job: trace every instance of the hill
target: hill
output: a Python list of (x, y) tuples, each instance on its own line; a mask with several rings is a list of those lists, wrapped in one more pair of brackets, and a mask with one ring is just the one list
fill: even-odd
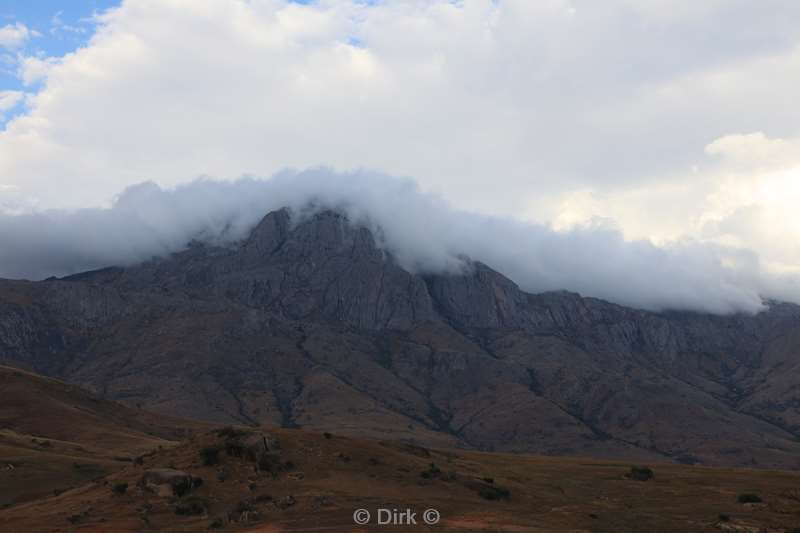
[(172, 416), (199, 418), (215, 423), (293, 427), (380, 439), (405, 440), (428, 446), (634, 460), (797, 469), (800, 461), (800, 307), (776, 302), (757, 316), (718, 316), (679, 312), (649, 313), (566, 292), (529, 294), (489, 266), (475, 262), (449, 274), (405, 270), (381, 244), (380, 234), (329, 210), (294, 216), (282, 209), (266, 215), (245, 240), (226, 246), (194, 242), (180, 253), (128, 267), (115, 267), (42, 282), (0, 281), (0, 361), (81, 385), (104, 397)]
[[(654, 463), (633, 471), (630, 464), (577, 458), (558, 458), (429, 449), (399, 443), (352, 438), (293, 429), (225, 428), (198, 434), (182, 444), (145, 455), (117, 472), (61, 494), (0, 511), (0, 528), (7, 531), (194, 531), (215, 530), (275, 533), (286, 531), (405, 531), (406, 525), (376, 527), (379, 517), (400, 517), (409, 508), (418, 524), (415, 530), (464, 532), (475, 531), (519, 532), (524, 531), (666, 532), (683, 531), (785, 531), (800, 524), (800, 474), (779, 471), (720, 469)], [(354, 523), (354, 511), (364, 508), (371, 516), (363, 529)], [(436, 509), (441, 521), (435, 526), (426, 526), (423, 516), (427, 509)]]
[(75, 386), (9, 367), (0, 367), (0, 486), (0, 506), (39, 497), (74, 486), (117, 470), (130, 463), (135, 456), (159, 447), (174, 445), (196, 428), (203, 428), (203, 424), (157, 415), (99, 398)]

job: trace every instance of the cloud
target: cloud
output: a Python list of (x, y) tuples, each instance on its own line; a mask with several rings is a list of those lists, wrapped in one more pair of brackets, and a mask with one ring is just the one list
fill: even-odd
[[(687, 286), (636, 287), (645, 306), (672, 306), (672, 298), (693, 308), (704, 308), (686, 290), (709, 297), (714, 309), (756, 309), (759, 294), (793, 299), (792, 277), (800, 270), (800, 230), (795, 222), (800, 107), (794, 105), (800, 86), (800, 2), (585, 0), (384, 1), (326, 0), (303, 5), (282, 0), (129, 0), (93, 18), (86, 45), (57, 58), (18, 57), (18, 76), (31, 89), (24, 110), (0, 129), (0, 209), (8, 213), (105, 206), (126, 186), (150, 180), (166, 191), (204, 175), (222, 179), (246, 175), (270, 176), (282, 169), (327, 166), (343, 173), (364, 167), (416, 179), (423, 192), (436, 192), (457, 210), (529, 221), (532, 233), (570, 237), (601, 256), (597, 242), (648, 268), (679, 270), (700, 260), (702, 276), (662, 274)], [(613, 281), (621, 272), (611, 264), (587, 278), (559, 276), (554, 267), (526, 257), (539, 273), (533, 288), (561, 286), (636, 304), (632, 291)], [(503, 260), (499, 264), (520, 280), (529, 279), (517, 262)], [(546, 249), (568, 265), (575, 252), (565, 246), (563, 256)], [(96, 258), (67, 265), (103, 263)], [(697, 289), (700, 280), (716, 290)]]
[(800, 3), (777, 3), (613, 0), (603, 3), (575, 0), (536, 2), (521, 0), (454, 2), (449, 0), (370, 2), (340, 0), (300, 4), (276, 0), (256, 2), (233, 0), (163, 1), (129, 0), (97, 17), (95, 31), (85, 46), (45, 64), (32, 61), (20, 70), (27, 83), (43, 80), (27, 114), (12, 120), (0, 135), (0, 172), (41, 205), (69, 207), (103, 204), (124, 186), (148, 179), (168, 187), (199, 176), (270, 175), (284, 167), (303, 168), (323, 164), (342, 170), (366, 167), (417, 178), (425, 189), (440, 191), (460, 207), (487, 212), (543, 213), (542, 205), (567, 191), (589, 188), (610, 192), (687, 169), (705, 156), (703, 146), (731, 132), (770, 127), (781, 131), (800, 123), (800, 111), (792, 103), (799, 86)]
[(54, 65), (58, 64), (59, 59), (55, 57), (47, 57), (25, 56), (19, 58), (18, 65), (18, 76), (25, 86), (30, 86), (45, 79)]
[(364, 172), (342, 174), (320, 169), (298, 173), (286, 171), (268, 180), (244, 179), (233, 181), (199, 180), (167, 190), (149, 182), (127, 188), (109, 208), (83, 209), (71, 212), (54, 210), (0, 216), (0, 276), (41, 278), (111, 265), (127, 265), (184, 248), (190, 239), (198, 237), (218, 244), (243, 238), (266, 212), (289, 205), (299, 217), (313, 204), (315, 209), (334, 208), (346, 212), (354, 222), (365, 224), (382, 237), (382, 245), (394, 254), (403, 266), (417, 272), (444, 272), (457, 270), (464, 254), (506, 274), (530, 292), (566, 289), (645, 309), (687, 309), (720, 313), (755, 312), (763, 308), (761, 296), (780, 296), (800, 303), (800, 288), (795, 277), (775, 277), (761, 268), (757, 255), (745, 250), (687, 240), (658, 246), (643, 240), (628, 242), (616, 228), (601, 224), (576, 227), (566, 231), (555, 231), (551, 227), (473, 213), (453, 208), (442, 197), (421, 191), (413, 181)]
[(6, 90), (0, 92), (0, 114), (13, 108), (21, 101), (24, 99), (24, 93), (20, 91)]
[(16, 23), (7, 25), (0, 27), (0, 47), (2, 47), (13, 50), (22, 46), (32, 37), (38, 35), (36, 32), (32, 31), (25, 25), (17, 21)]
[[(8, 90), (0, 91), (0, 123), (5, 119), (5, 113), (10, 110), (14, 109), (19, 103), (23, 101), (26, 94), (20, 91)], [(0, 192), (2, 192), (1, 188)]]

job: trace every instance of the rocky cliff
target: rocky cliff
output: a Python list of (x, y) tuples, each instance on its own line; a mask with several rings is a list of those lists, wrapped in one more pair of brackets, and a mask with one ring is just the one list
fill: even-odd
[(678, 460), (684, 462), (800, 468), (800, 307), (776, 303), (758, 316), (716, 316), (687, 313), (649, 313), (570, 293), (528, 294), (489, 266), (475, 262), (462, 271), (440, 275), (405, 271), (367, 229), (330, 210), (295, 218), (284, 210), (267, 214), (244, 241), (224, 247), (192, 242), (185, 251), (129, 268), (115, 267), (42, 282), (0, 281), (0, 362), (27, 368), (86, 386), (103, 395), (165, 413), (222, 422), (278, 424), (494, 450)]

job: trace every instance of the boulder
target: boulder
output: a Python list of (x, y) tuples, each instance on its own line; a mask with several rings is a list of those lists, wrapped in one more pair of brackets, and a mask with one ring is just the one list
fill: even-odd
[(162, 497), (180, 496), (190, 491), (193, 485), (193, 479), (191, 475), (183, 471), (167, 468), (147, 469), (143, 475), (140, 484), (144, 489), (153, 492)]

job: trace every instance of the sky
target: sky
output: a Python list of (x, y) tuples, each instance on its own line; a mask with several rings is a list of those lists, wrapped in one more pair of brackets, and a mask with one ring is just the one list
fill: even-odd
[[(165, 192), (198, 179), (232, 181), (248, 175), (266, 179), (285, 169), (328, 168), (333, 182), (353, 170), (412, 179), (422, 194), (439, 196), (451, 209), (519, 223), (563, 237), (588, 231), (613, 232), (629, 250), (651, 245), (660, 251), (697, 246), (715, 255), (717, 264), (741, 274), (736, 257), (748, 257), (749, 272), (762, 280), (746, 289), (792, 299), (800, 266), (800, 105), (800, 3), (793, 0), (605, 0), (416, 0), (287, 2), (282, 0), (159, 0), (34, 2), (0, 1), (0, 209), (6, 217), (56, 210), (113, 207), (128, 187), (151, 181)], [(588, 278), (581, 291), (607, 295), (607, 286)], [(630, 267), (630, 251), (613, 257)]]

